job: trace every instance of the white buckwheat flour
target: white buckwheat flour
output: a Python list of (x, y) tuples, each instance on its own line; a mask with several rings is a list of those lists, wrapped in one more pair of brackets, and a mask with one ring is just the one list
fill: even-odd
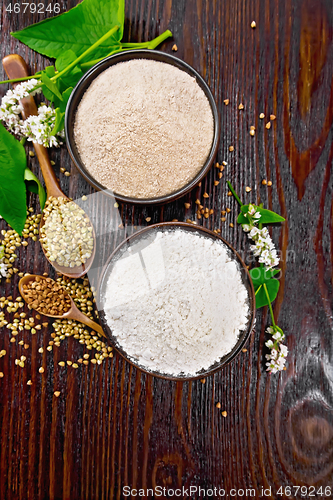
[(74, 134), (77, 147), (82, 161), (89, 172), (99, 183), (117, 193), (125, 196), (145, 199), (163, 196), (176, 191), (188, 184), (202, 168), (210, 152), (214, 134), (214, 120), (209, 102), (204, 92), (192, 77), (185, 72), (167, 63), (145, 59), (135, 59), (114, 65), (103, 72), (93, 81), (85, 93), (78, 107), (75, 119)]
[(180, 229), (152, 231), (149, 237), (142, 238), (125, 250), (115, 263), (108, 278), (104, 309), (108, 323), (119, 344), (131, 359), (147, 369), (170, 375), (195, 375), (203, 369), (208, 369), (223, 356), (232, 350), (238, 339), (240, 332), (248, 326), (249, 317), (249, 300), (247, 291), (242, 281), (238, 263), (230, 256), (230, 251), (223, 242)]

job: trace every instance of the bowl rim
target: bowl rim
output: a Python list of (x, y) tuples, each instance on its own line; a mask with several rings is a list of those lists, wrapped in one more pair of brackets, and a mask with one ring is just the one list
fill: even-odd
[[(184, 222), (162, 222), (145, 227), (137, 231), (122, 241), (111, 253), (103, 267), (102, 272), (98, 281), (97, 292), (97, 300), (99, 319), (106, 334), (108, 339), (112, 344), (115, 350), (128, 362), (135, 368), (140, 370), (144, 373), (159, 378), (166, 380), (185, 382), (201, 379), (211, 375), (222, 369), (228, 364), (238, 355), (250, 336), (255, 323), (256, 306), (255, 305), (255, 293), (252, 281), (247, 267), (238, 252), (223, 237), (204, 227)], [(171, 229), (182, 228), (194, 232), (198, 232), (215, 240), (220, 240), (226, 245), (240, 265), (240, 270), (245, 272), (246, 280), (242, 278), (244, 284), (247, 283), (247, 288), (249, 299), (249, 318), (248, 327), (241, 334), (238, 340), (232, 350), (214, 363), (213, 368), (203, 371), (196, 375), (186, 376), (177, 376), (165, 374), (147, 369), (142, 366), (131, 359), (123, 349), (117, 344), (110, 328), (107, 323), (104, 311), (98, 307), (102, 302), (101, 295), (105, 287), (108, 277), (108, 269), (112, 260), (121, 249), (130, 242), (135, 239), (150, 231), (161, 229)]]
[[(213, 94), (205, 80), (194, 68), (184, 61), (172, 55), (160, 51), (145, 49), (136, 49), (117, 53), (107, 57), (95, 65), (83, 75), (73, 90), (67, 103), (65, 115), (65, 135), (67, 148), (71, 158), (80, 173), (90, 185), (96, 189), (125, 203), (140, 205), (157, 205), (171, 202), (183, 196), (194, 188), (206, 175), (212, 166), (218, 150), (220, 135), (220, 122), (218, 109)], [(170, 64), (187, 73), (196, 79), (197, 84), (202, 88), (209, 102), (213, 116), (214, 124), (214, 131), (213, 140), (210, 151), (205, 163), (193, 179), (187, 184), (178, 190), (172, 193), (154, 198), (134, 198), (115, 193), (98, 182), (90, 173), (86, 168), (80, 158), (75, 143), (73, 129), (75, 114), (78, 105), (84, 93), (94, 79), (101, 73), (112, 65), (134, 59), (150, 59)]]

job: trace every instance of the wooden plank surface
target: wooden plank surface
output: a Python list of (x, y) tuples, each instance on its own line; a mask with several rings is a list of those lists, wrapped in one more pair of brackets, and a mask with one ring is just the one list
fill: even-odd
[[(80, 365), (78, 369), (58, 366), (60, 359), (76, 360), (85, 351), (73, 337), (51, 352), (46, 351), (53, 324), (34, 335), (24, 329), (11, 344), (9, 329), (0, 329), (0, 348), (8, 353), (0, 359), (1, 425), (0, 499), (124, 499), (123, 486), (134, 488), (223, 488), (230, 498), (250, 498), (253, 487), (252, 498), (331, 498), (333, 459), (333, 371), (332, 328), (333, 226), (332, 177), (333, 53), (333, 3), (329, 0), (141, 0), (126, 0), (125, 40), (144, 41), (170, 28), (175, 37), (160, 48), (171, 54), (174, 42), (178, 47), (177, 55), (201, 73), (213, 91), (220, 112), (221, 140), (217, 161), (227, 163), (221, 183), (214, 187), (218, 169), (212, 169), (203, 183), (184, 198), (163, 207), (147, 208), (120, 205), (118, 211), (124, 227), (110, 230), (108, 214), (115, 220), (116, 209), (98, 198), (91, 208), (92, 219), (100, 226), (102, 247), (110, 250), (137, 227), (159, 221), (195, 219), (195, 199), (207, 191), (214, 214), (198, 223), (212, 229), (221, 229), (221, 233), (250, 263), (251, 257), (246, 239), (236, 224), (237, 208), (234, 200), (228, 197), (225, 180), (230, 178), (243, 200), (259, 202), (285, 216), (287, 221), (271, 233), (281, 252), (282, 284), (274, 308), (280, 326), (285, 330), (289, 352), (286, 372), (269, 376), (265, 370), (265, 329), (270, 322), (266, 308), (258, 312), (256, 328), (244, 352), (228, 366), (204, 382), (174, 383), (143, 375), (116, 355), (101, 365)], [(48, 61), (9, 36), (11, 32), (45, 18), (46, 14), (6, 14), (8, 0), (1, 2), (1, 58), (14, 51), (24, 57), (33, 73), (42, 68)], [(65, 146), (50, 152), (64, 192), (74, 198), (93, 192), (71, 163)], [(30, 240), (27, 248), (19, 247), (16, 267), (25, 272), (51, 272), (38, 245)], [(16, 275), (10, 283), (0, 282), (1, 296), (18, 296)], [(269, 131), (259, 116), (260, 112), (277, 115)], [(61, 12), (76, 5), (76, 0), (60, 1)], [(232, 208), (226, 222), (220, 221), (221, 209)], [(23, 353), (27, 359), (23, 370), (14, 363)], [(39, 174), (37, 159), (29, 157), (29, 166)], [(68, 178), (59, 172), (61, 165), (72, 172)], [(262, 186), (262, 179), (272, 180), (272, 187)], [(249, 135), (250, 125), (257, 127), (255, 137)], [(106, 250), (99, 253), (99, 266), (105, 258)], [(18, 342), (22, 339), (30, 346), (26, 350)], [(220, 401), (226, 417), (215, 406)], [(184, 202), (191, 202), (191, 208), (185, 211)], [(57, 399), (53, 394), (57, 389), (62, 393)], [(250, 193), (245, 193), (245, 186), (253, 187)], [(256, 20), (256, 29), (251, 29), (251, 21)], [(42, 363), (45, 373), (37, 372)], [(294, 486), (302, 486), (297, 495)], [(190, 498), (200, 498), (197, 491)], [(166, 493), (159, 498), (173, 498)], [(42, 345), (45, 353), (37, 353)], [(287, 486), (293, 487), (289, 496)]]

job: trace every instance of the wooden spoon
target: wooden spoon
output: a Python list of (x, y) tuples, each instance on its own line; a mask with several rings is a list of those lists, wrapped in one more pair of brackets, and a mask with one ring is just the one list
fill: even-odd
[[(45, 147), (37, 143), (33, 143), (40, 165), (45, 183), (47, 192), (47, 198), (54, 197), (60, 197), (70, 200), (61, 190), (49, 158), (47, 150)], [(52, 263), (48, 258), (42, 244), (42, 248), (45, 256), (52, 266), (60, 273), (70, 278), (81, 278), (90, 268), (94, 259), (96, 250), (96, 238), (93, 226), (91, 223), (94, 244), (92, 254), (86, 262), (79, 266), (71, 268), (61, 266), (54, 261)], [(3, 65), (9, 79), (29, 77), (29, 71), (27, 66), (22, 57), (16, 54), (12, 54), (3, 58)], [(28, 97), (21, 100), (23, 108), (22, 115), (25, 119), (31, 115), (38, 115), (37, 108), (33, 97)], [(40, 229), (45, 223), (44, 217), (41, 218)]]
[[(70, 319), (78, 321), (86, 325), (95, 331), (107, 338), (101, 326), (97, 323), (93, 321), (79, 310), (70, 296), (63, 288), (63, 293), (69, 297), (71, 305), (70, 309), (65, 313), (59, 316), (57, 315), (51, 315), (34, 308), (39, 313), (49, 317), (60, 319)], [(24, 287), (29, 281), (36, 281), (36, 277), (40, 280), (46, 280), (47, 278), (37, 275), (28, 275), (21, 278), (18, 285), (20, 293), (23, 298), (27, 303), (31, 305), (31, 303), (25, 292)]]

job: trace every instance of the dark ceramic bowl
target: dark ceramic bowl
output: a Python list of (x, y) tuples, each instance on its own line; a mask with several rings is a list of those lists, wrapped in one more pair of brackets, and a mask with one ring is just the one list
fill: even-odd
[[(65, 120), (65, 128), (67, 148), (72, 159), (82, 176), (97, 190), (103, 190), (107, 194), (111, 195), (124, 202), (146, 205), (166, 203), (174, 200), (182, 196), (198, 184), (207, 173), (212, 165), (217, 152), (220, 132), (219, 120), (217, 107), (212, 94), (208, 86), (202, 77), (189, 65), (176, 57), (161, 52), (150, 50), (134, 50), (132, 51), (126, 51), (110, 56), (94, 66), (83, 76), (74, 89), (67, 104)], [(131, 198), (113, 192), (102, 185), (89, 173), (81, 159), (74, 140), (74, 125), (76, 110), (85, 92), (96, 77), (105, 70), (111, 66), (120, 62), (131, 60), (132, 59), (150, 59), (170, 64), (187, 73), (194, 78), (205, 94), (210, 104), (214, 120), (214, 137), (209, 156), (199, 172), (189, 183), (177, 191), (164, 196), (149, 199), (145, 198)]]
[[(186, 381), (203, 378), (212, 374), (222, 368), (238, 355), (249, 337), (253, 327), (255, 318), (255, 295), (253, 285), (248, 270), (240, 256), (231, 245), (215, 233), (207, 229), (186, 223), (179, 223), (167, 222), (152, 225), (141, 230), (124, 240), (113, 252), (110, 256), (103, 270), (98, 287), (98, 295), (97, 302), (101, 324), (105, 333), (113, 345), (124, 359), (137, 368), (148, 374), (165, 379), (171, 380)], [(221, 240), (229, 249), (229, 254), (231, 258), (237, 262), (241, 273), (242, 280), (248, 292), (249, 308), (249, 316), (246, 328), (240, 334), (237, 342), (231, 351), (222, 357), (207, 370), (203, 370), (192, 376), (173, 376), (154, 371), (147, 370), (145, 367), (133, 361), (122, 348), (117, 341), (106, 321), (106, 316), (104, 310), (104, 299), (106, 292), (107, 282), (114, 264), (123, 251), (131, 244), (144, 237), (150, 232), (158, 230), (169, 230), (179, 228), (186, 231), (199, 233), (202, 236), (216, 240)]]

